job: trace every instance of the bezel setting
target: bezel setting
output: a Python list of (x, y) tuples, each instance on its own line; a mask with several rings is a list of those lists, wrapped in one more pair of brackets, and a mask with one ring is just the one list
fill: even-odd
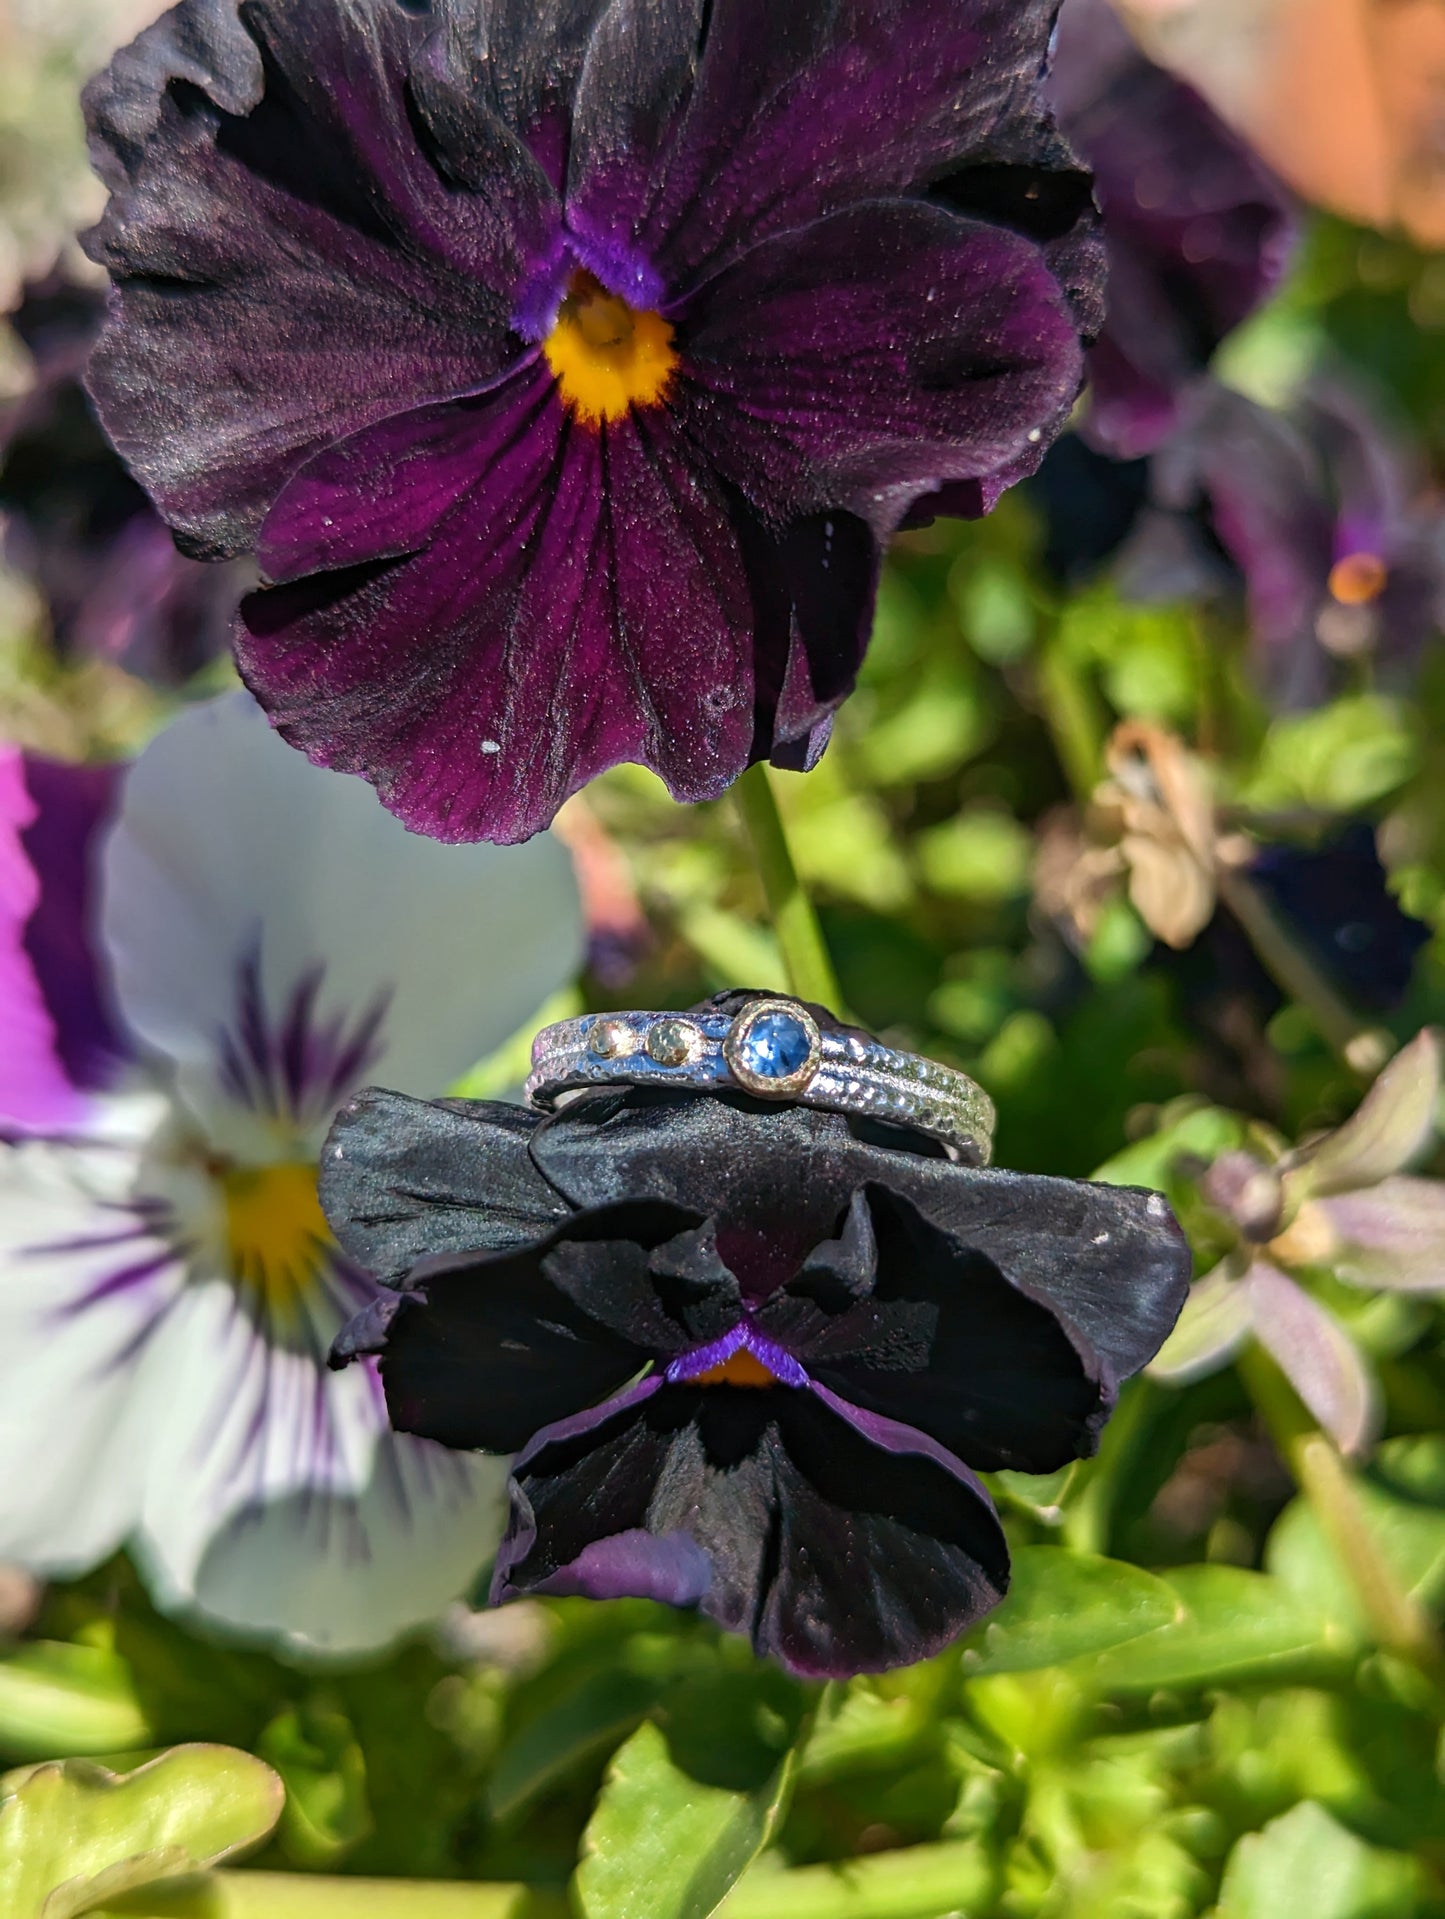
[[(822, 1034), (816, 1022), (804, 1007), (793, 1001), (769, 999), (754, 1002), (735, 1018), (723, 1042), (724, 1060), (734, 1080), (747, 1091), (764, 1098), (795, 1099), (806, 1090), (816, 1075), (822, 1062)], [(749, 1065), (744, 1055), (747, 1044), (757, 1026), (765, 1020), (775, 1018), (786, 1019), (802, 1029), (808, 1040), (808, 1055), (802, 1066), (786, 1076), (760, 1074)]]

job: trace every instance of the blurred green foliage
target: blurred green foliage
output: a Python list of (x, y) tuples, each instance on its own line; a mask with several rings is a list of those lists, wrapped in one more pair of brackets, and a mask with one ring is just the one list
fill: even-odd
[[(159, 1619), (124, 1562), (47, 1593), (37, 1617), (0, 1649), (0, 1761), (15, 1766), (0, 1804), (0, 1902), (7, 1919), (54, 1919), (96, 1908), (82, 1882), (103, 1872), (108, 1911), (176, 1915), (465, 1913), (495, 1919), (636, 1919), (738, 1919), (1399, 1919), (1445, 1913), (1445, 1757), (1440, 1680), (1380, 1644), (1352, 1568), (1293, 1485), (1235, 1371), (1177, 1390), (1135, 1381), (1097, 1459), (1041, 1483), (1002, 1473), (992, 1484), (1017, 1552), (1013, 1595), (971, 1639), (915, 1670), (816, 1688), (788, 1681), (698, 1620), (640, 1603), (545, 1602), (493, 1616), (462, 1610), (436, 1634), (360, 1667), (304, 1670)], [(863, 680), (817, 773), (778, 781), (796, 858), (818, 900), (849, 1004), (878, 1032), (977, 1074), (998, 1102), (1000, 1164), (1161, 1186), (1176, 1204), (1204, 1269), (1222, 1252), (1197, 1173), (1259, 1126), (1293, 1137), (1340, 1121), (1363, 1086), (1309, 1011), (1257, 968), (1237, 978), (1219, 918), (1186, 953), (1162, 946), (1117, 885), (1087, 925), (1072, 922), (1041, 879), (1049, 845), (1074, 869), (1112, 726), (1128, 718), (1171, 727), (1206, 758), (1229, 828), (1257, 842), (1310, 844), (1343, 819), (1375, 826), (1392, 888), (1432, 932), (1403, 1001), (1368, 1019), (1399, 1041), (1445, 1015), (1445, 666), (1429, 661), (1410, 700), (1368, 683), (1316, 712), (1273, 717), (1253, 688), (1241, 620), (1221, 606), (1128, 607), (1101, 581), (1067, 594), (1046, 577), (1035, 509), (1016, 493), (987, 522), (937, 525), (903, 537), (889, 572)], [(1320, 219), (1284, 296), (1226, 349), (1223, 371), (1273, 400), (1312, 366), (1343, 365), (1372, 387), (1445, 478), (1445, 260)], [(584, 982), (584, 1004), (681, 1005), (725, 986), (785, 983), (746, 843), (730, 802), (682, 811), (646, 773), (622, 768), (594, 788), (588, 804), (626, 858), (650, 932), (632, 972)], [(1445, 1317), (1438, 1298), (1373, 1301), (1320, 1275), (1317, 1290), (1348, 1319), (1383, 1383), (1385, 1441), (1358, 1484), (1371, 1550), (1427, 1614), (1445, 1606)], [(48, 660), (34, 607), (6, 591), (0, 695), (21, 736), (62, 750), (116, 752), (142, 739), (158, 712), (133, 685)], [(70, 100), (74, 57), (46, 43), (40, 92), (0, 85), (0, 181), (19, 261), (69, 192), (37, 167), (36, 101)], [(241, 1873), (167, 1888), (158, 1883), (251, 1843), (263, 1848)], [(514, 1050), (470, 1083), (495, 1094), (520, 1076)], [(415, 1881), (392, 1905), (370, 1879)]]

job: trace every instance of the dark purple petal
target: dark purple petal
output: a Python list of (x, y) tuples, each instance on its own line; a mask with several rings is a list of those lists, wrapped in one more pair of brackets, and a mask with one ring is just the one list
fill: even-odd
[(842, 506), (889, 533), (917, 498), (947, 482), (982, 482), (1036, 460), (1069, 414), (1083, 377), (1081, 345), (1063, 293), (1036, 245), (1013, 234), (926, 204), (869, 203), (755, 248), (687, 305), (677, 336), (684, 371), (675, 406), (683, 428), (772, 522)]
[[(648, 1254), (697, 1220), (676, 1208), (644, 1201), (577, 1215), (546, 1239), (513, 1252), (443, 1255), (421, 1261), (405, 1282), (414, 1301), (385, 1327), (379, 1365), (393, 1427), (460, 1448), (515, 1452), (542, 1426), (577, 1413), (616, 1392), (647, 1366), (657, 1349), (680, 1350), (690, 1338), (683, 1326), (668, 1319), (652, 1287)], [(372, 1339), (378, 1330), (369, 1322), (356, 1336)]]
[(0, 420), (0, 506), (5, 514), (4, 547), (7, 564), (30, 578), (45, 605), (53, 649), (63, 660), (103, 659), (162, 685), (179, 685), (227, 650), (236, 605), (252, 576), (249, 566), (207, 566), (179, 555), (168, 530), (103, 434), (80, 376), (104, 318), (104, 296), (59, 270), (27, 286), (9, 325), (34, 357), (34, 382)]
[[(498, 1556), (494, 1597), (566, 1586), (580, 1561), (594, 1596), (654, 1595), (680, 1572), (675, 1536), (688, 1534), (709, 1560), (711, 1576), (697, 1603), (724, 1627), (749, 1634), (756, 1650), (802, 1676), (823, 1677), (886, 1669), (933, 1654), (995, 1605), (1006, 1590), (1009, 1559), (1002, 1531), (984, 1492), (958, 1462), (921, 1435), (875, 1415), (859, 1414), (827, 1392), (670, 1387), (651, 1390), (651, 1381), (617, 1401), (540, 1434), (515, 1464), (512, 1526)], [(587, 1558), (596, 1541), (621, 1537), (627, 1546), (598, 1560)], [(634, 1537), (645, 1530), (665, 1549), (648, 1553)]]
[(1009, 1281), (984, 1253), (929, 1224), (913, 1204), (875, 1185), (857, 1198), (833, 1262), (820, 1247), (804, 1272), (768, 1301), (757, 1316), (760, 1327), (801, 1359), (811, 1377), (849, 1402), (920, 1429), (976, 1469), (1046, 1473), (1093, 1451), (1114, 1399), (1099, 1362), (1077, 1333), (1071, 1339), (1051, 1308)]
[(97, 835), (112, 817), (119, 768), (68, 766), (0, 749), (0, 1123), (27, 1130), (60, 1129), (83, 1116), (84, 1093), (102, 1088), (112, 1081), (129, 1051), (114, 1023), (96, 941), (94, 853)]
[(477, 140), (474, 102), (482, 102), (494, 118), (513, 129), (537, 160), (559, 194), (565, 182), (574, 95), (595, 22), (608, 10), (608, 0), (451, 0), (436, 9), (439, 27), (413, 69), (413, 86), (420, 106), (437, 139), (440, 159), (451, 176), (485, 189), (493, 157)]
[(443, 839), (523, 840), (547, 823), (563, 800), (597, 773), (625, 759), (652, 766), (681, 800), (713, 797), (778, 738), (805, 735), (852, 685), (866, 612), (857, 595), (873, 571), (850, 527), (839, 527), (837, 576), (829, 575), (827, 541), (815, 531), (772, 538), (687, 449), (664, 412), (635, 413), (598, 431), (576, 425), (559, 401), (545, 368), (533, 368), (489, 398), (400, 416), (317, 457), (284, 493), (262, 532), (263, 565), (285, 584), (246, 602), (238, 650), (244, 676), (283, 734), (321, 764), (366, 775), (409, 826)]
[(1283, 276), (1296, 231), (1294, 209), (1282, 185), (1193, 89), (1144, 58), (1108, 0), (1064, 0), (1049, 92), (1065, 131), (1092, 168), (1104, 222), (1109, 267), (1107, 323), (1089, 364), (1094, 400), (1088, 431), (1100, 445), (1126, 458), (1157, 447), (1178, 422), (1182, 398), (1222, 340), (1267, 298)]
[(551, 192), (531, 156), (474, 102), (471, 133), (493, 156), (487, 196), (456, 193), (420, 139), (409, 106), (407, 70), (429, 25), (390, 0), (286, 9), (258, 0), (238, 14), (236, 0), (185, 0), (91, 88), (89, 116), (115, 197), (88, 245), (118, 285), (112, 320), (92, 368), (92, 387), (109, 433), (191, 549), (213, 557), (244, 550), (279, 489), (314, 450), (402, 407), (488, 387), (519, 350), (507, 327), (517, 290), (557, 224)]
[[(858, 200), (908, 192), (992, 147), (1016, 119), (1039, 119), (1038, 89), (1056, 0), (796, 0), (782, 11), (769, 0), (683, 0), (658, 29), (650, 9), (618, 9), (638, 19), (610, 22), (598, 38), (608, 57), (590, 61), (578, 93), (568, 223), (586, 244), (609, 256), (641, 253), (677, 294), (759, 242), (794, 230)], [(684, 67), (690, 39), (698, 45), (696, 79), (688, 91)]]
[(533, 1164), (526, 1147), (542, 1116), (508, 1103), (430, 1102), (371, 1087), (348, 1101), (338, 1114), (322, 1154), (318, 1194), (334, 1235), (349, 1257), (387, 1283), (399, 1281), (424, 1256), (509, 1248), (542, 1239), (566, 1219), (571, 1209)]
[(530, 1589), (537, 1594), (605, 1599), (624, 1594), (682, 1608), (694, 1607), (708, 1594), (713, 1568), (707, 1554), (683, 1531), (657, 1537), (641, 1528), (592, 1541), (568, 1564)]

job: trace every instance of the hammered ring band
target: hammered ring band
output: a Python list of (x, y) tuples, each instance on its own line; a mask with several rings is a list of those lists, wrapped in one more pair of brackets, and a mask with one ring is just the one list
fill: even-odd
[(996, 1112), (987, 1094), (968, 1075), (920, 1056), (893, 1049), (857, 1031), (823, 1031), (807, 1010), (796, 1002), (759, 996), (735, 1013), (612, 1012), (569, 1019), (543, 1029), (534, 1040), (526, 1096), (532, 1105), (548, 1110), (576, 1091), (620, 1084), (704, 1092), (740, 1091), (760, 1098), (863, 1118), (924, 1133), (942, 1143), (953, 1160), (980, 1166), (989, 1161)]

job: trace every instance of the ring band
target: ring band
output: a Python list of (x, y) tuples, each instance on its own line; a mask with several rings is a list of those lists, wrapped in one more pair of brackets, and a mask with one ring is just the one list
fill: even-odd
[(995, 1118), (992, 1100), (969, 1076), (921, 1056), (894, 1050), (857, 1031), (823, 1031), (805, 1008), (793, 1001), (759, 997), (734, 1014), (707, 1012), (686, 1015), (638, 1011), (587, 1015), (543, 1028), (534, 1041), (526, 1097), (537, 1108), (552, 1109), (570, 1092), (618, 1084), (708, 1092), (730, 1090), (906, 1127), (940, 1140), (956, 1160), (975, 1165), (988, 1164)]

